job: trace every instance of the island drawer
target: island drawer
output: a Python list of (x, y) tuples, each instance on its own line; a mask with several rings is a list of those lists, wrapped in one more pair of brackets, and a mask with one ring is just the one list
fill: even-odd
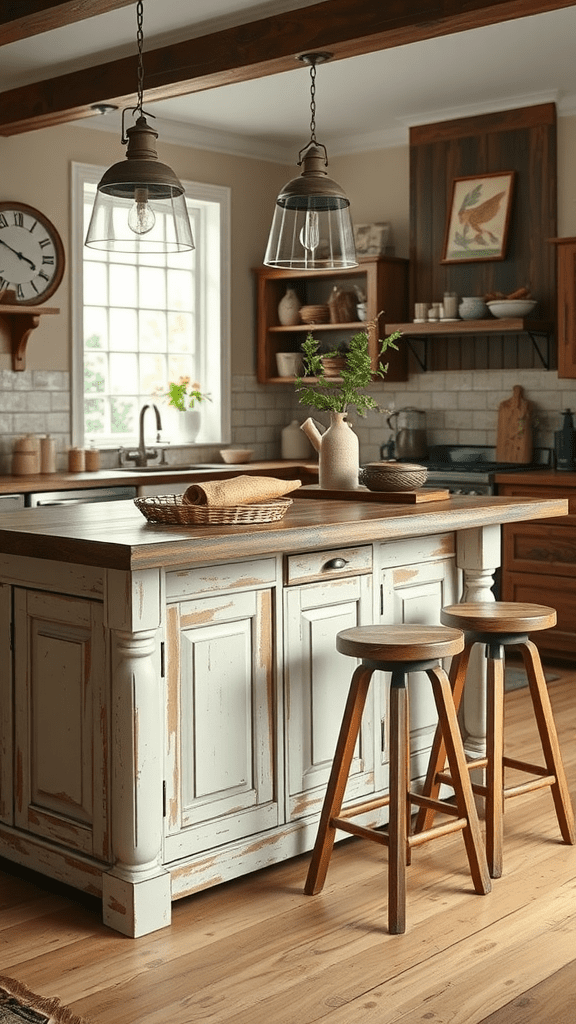
[(353, 575), (372, 573), (373, 561), (373, 554), (371, 545), (350, 548), (341, 548), (287, 556), (285, 567), (285, 581), (288, 586), (297, 585), (330, 578), (342, 578)]
[(272, 558), (262, 558), (243, 562), (211, 565), (200, 568), (176, 570), (166, 573), (166, 600), (173, 600), (195, 595), (211, 593), (224, 590), (235, 590), (276, 583), (276, 560)]

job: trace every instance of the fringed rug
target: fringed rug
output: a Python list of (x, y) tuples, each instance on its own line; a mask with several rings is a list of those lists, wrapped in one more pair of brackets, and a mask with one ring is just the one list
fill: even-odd
[(0, 975), (0, 1024), (87, 1024), (86, 1021), (61, 1004), (57, 998), (47, 998), (36, 995), (28, 990), (26, 986), (15, 980)]

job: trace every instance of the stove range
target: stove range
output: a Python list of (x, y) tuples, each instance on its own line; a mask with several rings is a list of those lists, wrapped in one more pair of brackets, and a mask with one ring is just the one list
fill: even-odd
[(452, 494), (495, 494), (495, 476), (497, 472), (516, 472), (553, 466), (552, 449), (544, 448), (535, 449), (532, 462), (528, 464), (511, 463), (498, 461), (495, 457), (495, 447), (489, 446), (437, 445), (430, 448), (428, 457), (419, 461), (428, 468), (426, 487), (447, 488)]

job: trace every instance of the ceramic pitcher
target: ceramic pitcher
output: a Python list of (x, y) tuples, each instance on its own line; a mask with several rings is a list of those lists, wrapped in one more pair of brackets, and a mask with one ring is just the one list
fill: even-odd
[(307, 419), (301, 427), (319, 454), (319, 484), (321, 488), (341, 490), (357, 489), (358, 485), (359, 461), (359, 440), (346, 419), (347, 413), (331, 412), (329, 428), (321, 436), (311, 418)]

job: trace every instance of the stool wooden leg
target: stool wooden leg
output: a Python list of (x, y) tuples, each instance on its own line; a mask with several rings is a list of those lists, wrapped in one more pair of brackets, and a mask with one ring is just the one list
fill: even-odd
[(343, 801), (356, 741), (359, 733), (362, 717), (373, 669), (359, 665), (353, 674), (324, 802), (319, 823), (318, 831), (305, 885), (304, 892), (309, 895), (317, 893), (323, 888), (334, 843), (336, 831), (330, 821), (340, 813)]
[(408, 819), (407, 815), (409, 787), (407, 765), (408, 699), (405, 673), (400, 670), (392, 672), (389, 712), (390, 716), (389, 789), (390, 802), (389, 807), (388, 847), (389, 851), (388, 876), (388, 926), (390, 934), (401, 934), (405, 932), (406, 922), (406, 871), (408, 832)]
[(527, 640), (520, 647), (529, 683), (533, 707), (548, 773), (555, 776), (556, 781), (551, 787), (557, 817), (563, 839), (567, 844), (574, 845), (576, 840), (575, 831), (574, 814), (560, 750), (551, 704), (538, 649), (532, 641)]
[(440, 728), (442, 732), (459, 815), (467, 820), (467, 826), (462, 830), (473, 883), (477, 893), (486, 894), (492, 890), (474, 797), (460, 730), (457, 719), (449, 678), (441, 667), (434, 667), (427, 670), (432, 686), (438, 714)]
[(487, 731), (486, 754), (487, 759), (486, 780), (487, 793), (485, 807), (486, 829), (486, 852), (491, 878), (501, 878), (503, 863), (503, 841), (504, 781), (503, 777), (504, 711), (504, 651), (501, 644), (491, 642), (488, 646), (487, 675)]
[[(440, 724), (438, 724), (435, 734), (431, 751), (426, 778), (422, 794), (437, 800), (440, 789), (440, 784), (437, 780), (437, 775), (444, 770), (446, 763), (446, 749)], [(467, 645), (460, 654), (453, 657), (449, 675), (452, 691), (454, 705), (457, 713), (461, 702), (468, 666), (473, 645)], [(417, 814), (414, 831), (418, 833), (432, 827), (435, 815), (434, 809), (422, 807)]]

